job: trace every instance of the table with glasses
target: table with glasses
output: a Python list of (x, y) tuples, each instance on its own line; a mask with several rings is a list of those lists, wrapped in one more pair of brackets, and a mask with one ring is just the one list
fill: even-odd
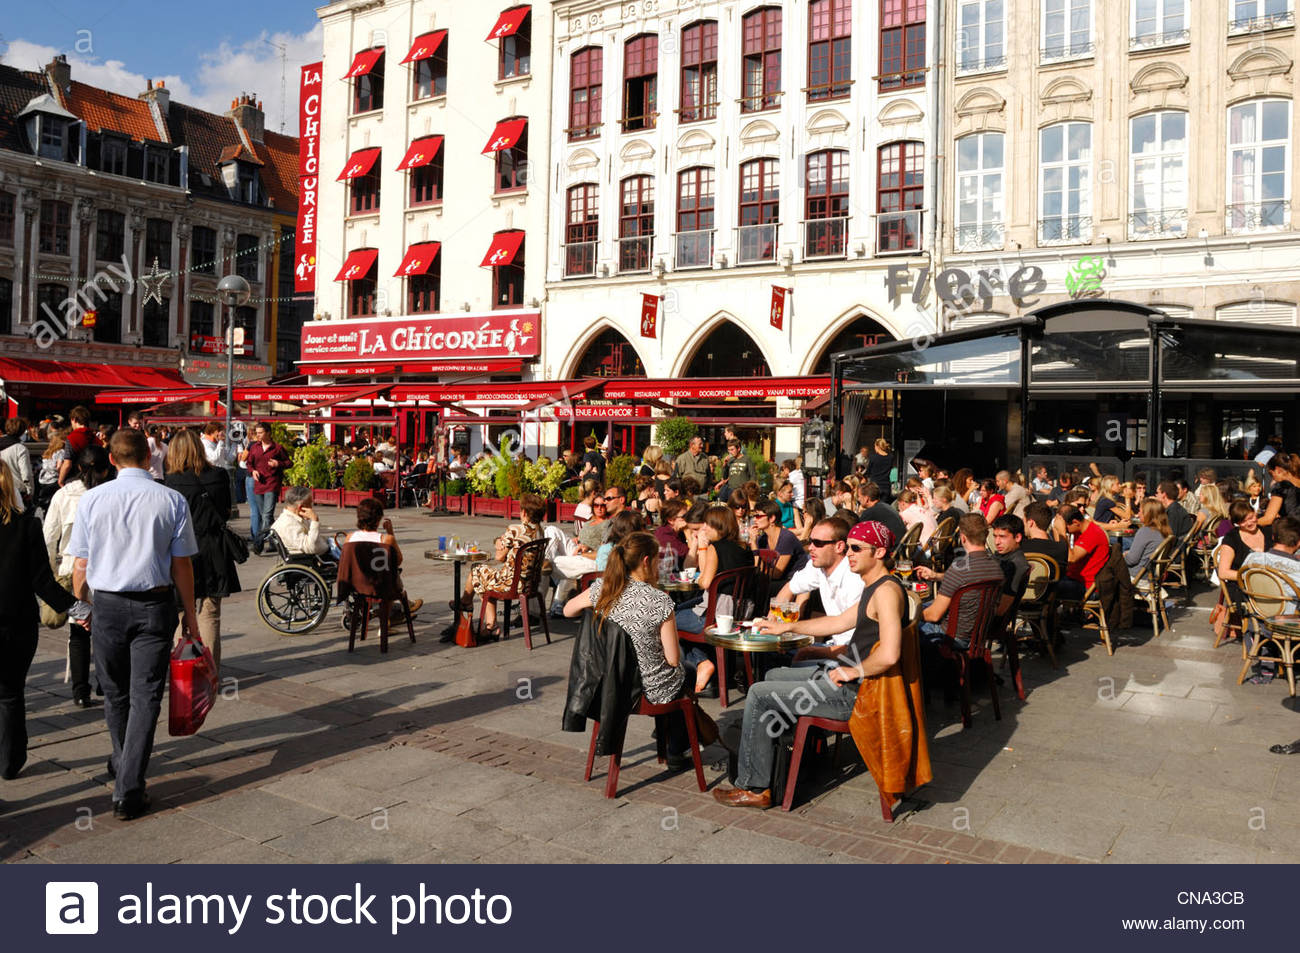
[(726, 633), (715, 627), (706, 628), (703, 633), (708, 644), (743, 653), (769, 653), (786, 652), (799, 649), (812, 644), (813, 636), (790, 633), (776, 634), (755, 632), (750, 626), (740, 626)]
[(472, 552), (441, 550), (427, 550), (424, 555), (427, 559), (451, 562), (454, 567), (454, 597), (459, 600), (462, 594), (462, 565), (488, 560), (489, 556), (486, 552)]

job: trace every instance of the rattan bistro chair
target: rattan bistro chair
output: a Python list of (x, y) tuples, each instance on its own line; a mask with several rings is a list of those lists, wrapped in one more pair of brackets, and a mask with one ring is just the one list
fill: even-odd
[(1239, 584), (1243, 594), (1248, 621), (1256, 632), (1245, 654), (1237, 684), (1243, 683), (1252, 664), (1269, 658), (1261, 654), (1265, 645), (1272, 645), (1281, 656), (1272, 659), (1286, 670), (1291, 695), (1295, 696), (1294, 665), (1297, 648), (1300, 648), (1300, 625), (1285, 630), (1266, 625), (1288, 611), (1294, 612), (1300, 600), (1300, 590), (1285, 576), (1265, 567), (1251, 566), (1243, 569), (1239, 576)]
[[(1020, 603), (1009, 637), (1021, 641), (1037, 641), (1041, 643), (1054, 670), (1058, 667), (1055, 655), (1055, 626), (1054, 621), (1057, 605), (1057, 588), (1062, 570), (1054, 559), (1038, 553), (1025, 553), (1030, 569), (1030, 575), (1025, 594)], [(1021, 625), (1030, 632), (1028, 638), (1021, 638)]]
[(1174, 536), (1168, 536), (1160, 542), (1149, 558), (1147, 563), (1133, 580), (1134, 594), (1136, 599), (1144, 604), (1152, 620), (1153, 638), (1158, 638), (1163, 628), (1170, 628), (1163, 598), (1163, 582), (1170, 569), (1179, 542)]

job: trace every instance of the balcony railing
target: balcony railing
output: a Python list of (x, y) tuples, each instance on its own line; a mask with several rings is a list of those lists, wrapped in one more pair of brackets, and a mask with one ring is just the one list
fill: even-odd
[(564, 130), (570, 142), (596, 138), (599, 137), (602, 123), (597, 122), (589, 124), (570, 128)]
[(1039, 245), (1082, 243), (1087, 241), (1091, 238), (1092, 220), (1091, 216), (1077, 216), (1068, 216), (1052, 217), (1041, 220), (1039, 224)]
[(775, 262), (779, 224), (773, 223), (737, 227), (737, 263), (742, 264)]
[(1184, 208), (1174, 209), (1137, 211), (1128, 215), (1128, 235), (1130, 240), (1148, 240), (1152, 239), (1185, 237), (1187, 233), (1188, 219), (1188, 210)]
[(805, 260), (845, 258), (846, 254), (847, 217), (830, 217), (803, 221), (804, 235), (804, 256)]
[(954, 242), (957, 251), (973, 251), (1002, 248), (1005, 243), (1005, 226), (1001, 221), (981, 224), (959, 225), (955, 227)]
[(1040, 49), (1040, 61), (1045, 63), (1082, 58), (1095, 55), (1096, 43), (1092, 41), (1077, 41), (1068, 43), (1064, 42), (1053, 43)]
[(883, 254), (911, 252), (919, 249), (921, 242), (922, 218), (923, 211), (919, 209), (881, 213), (877, 214), (877, 254)]
[(689, 106), (680, 107), (676, 111), (679, 123), (686, 123), (716, 119), (719, 102), (708, 102)]
[(1161, 32), (1150, 32), (1130, 38), (1130, 50), (1133, 51), (1185, 44), (1190, 41), (1190, 29)]
[(643, 115), (625, 116), (619, 120), (623, 132), (650, 130), (655, 128), (659, 112), (653, 111)]
[(1263, 202), (1231, 204), (1227, 206), (1226, 227), (1235, 231), (1254, 231), (1285, 227), (1289, 221), (1290, 201), (1284, 200), (1268, 200)]
[(765, 111), (779, 108), (781, 103), (782, 91), (769, 92), (743, 97), (737, 100), (741, 104), (741, 113), (749, 113)]
[(626, 273), (649, 272), (653, 241), (653, 235), (640, 236), (625, 237), (618, 239), (619, 249), (618, 269), (620, 273)]
[(1295, 15), (1292, 10), (1278, 13), (1261, 16), (1229, 20), (1229, 35), (1237, 35), (1261, 32), (1295, 26)]
[(703, 229), (679, 232), (675, 235), (676, 247), (674, 270), (711, 267), (713, 259), (714, 229)]
[(570, 243), (564, 246), (565, 258), (565, 269), (564, 273), (566, 277), (585, 277), (594, 276), (596, 272), (597, 246), (598, 241)]
[(963, 75), (1005, 69), (1007, 62), (1006, 54), (1001, 54), (981, 57), (959, 50), (957, 57), (958, 62), (957, 69), (958, 75)]

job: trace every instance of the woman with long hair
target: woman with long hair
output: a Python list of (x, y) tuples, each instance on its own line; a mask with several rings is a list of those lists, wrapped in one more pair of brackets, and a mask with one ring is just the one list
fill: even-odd
[(1120, 482), (1117, 476), (1108, 474), (1101, 477), (1098, 482), (1092, 519), (1104, 529), (1118, 530), (1127, 527), (1132, 517), (1132, 512), (1122, 503)]
[(1278, 453), (1270, 458), (1266, 467), (1273, 482), (1270, 488), (1267, 507), (1257, 521), (1260, 526), (1269, 526), (1277, 519), (1283, 516), (1300, 517), (1300, 454), (1288, 453)]
[(59, 474), (64, 460), (70, 459), (71, 453), (67, 446), (63, 431), (51, 430), (48, 445), (42, 456), (40, 468), (37, 477), (37, 486), (36, 505), (43, 512), (47, 510), (54, 495), (59, 488)]
[(1241, 603), (1242, 595), (1238, 582), (1240, 570), (1250, 552), (1267, 552), (1272, 546), (1272, 535), (1269, 527), (1260, 525), (1261, 520), (1245, 499), (1238, 499), (1229, 505), (1229, 514), (1235, 528), (1223, 537), (1223, 543), (1219, 550), (1217, 572), (1227, 589), (1233, 604)]
[[(596, 580), (590, 588), (574, 596), (564, 605), (564, 615), (573, 618), (592, 610), (599, 625), (610, 622), (622, 628), (632, 640), (646, 700), (652, 704), (665, 704), (690, 695), (696, 680), (692, 666), (683, 659), (674, 618), (675, 609), (671, 597), (654, 587), (660, 546), (649, 533), (633, 532), (613, 546), (603, 578)], [(678, 771), (691, 763), (688, 757), (689, 742), (684, 719), (677, 713), (667, 721), (668, 767)]]
[(1136, 576), (1146, 567), (1152, 554), (1163, 540), (1172, 534), (1164, 506), (1155, 498), (1149, 498), (1143, 502), (1140, 511), (1141, 526), (1133, 536), (1131, 545), (1123, 554), (1131, 575)]
[(640, 472), (634, 479), (636, 496), (632, 506), (642, 517), (646, 525), (652, 525), (657, 523), (661, 501), (653, 477)]
[(609, 533), (605, 541), (596, 551), (595, 559), (597, 572), (606, 570), (611, 552), (621, 541), (633, 533), (645, 531), (646, 524), (640, 514), (632, 510), (623, 510), (610, 521)]
[[(754, 565), (754, 555), (741, 544), (740, 530), (733, 508), (712, 505), (706, 512), (703, 525), (694, 539), (687, 537), (693, 551), (686, 564), (691, 565), (691, 556), (695, 557), (700, 573), (698, 583), (702, 594), (698, 599), (678, 604), (675, 624), (679, 630), (694, 633), (702, 633), (707, 609), (707, 591), (718, 573)], [(691, 645), (686, 659), (697, 666), (696, 693), (702, 692), (715, 673), (715, 667), (698, 645)], [(729, 595), (719, 594), (719, 602), (732, 599)]]
[(795, 520), (795, 532), (800, 541), (806, 544), (810, 538), (813, 527), (817, 522), (825, 517), (826, 511), (823, 501), (813, 497), (808, 497), (802, 507), (797, 507), (794, 512)]
[(227, 546), (226, 523), (231, 507), (229, 478), (225, 471), (209, 465), (200, 436), (193, 429), (182, 429), (174, 435), (166, 451), (164, 484), (184, 496), (188, 504), (199, 552), (193, 559), (195, 610), (201, 639), (211, 652), (219, 674), (221, 659), (221, 607), (223, 598), (241, 591), (236, 563)]
[(999, 492), (996, 480), (990, 478), (979, 482), (979, 510), (989, 524), (1005, 512), (1006, 506), (1004, 495)]
[[(85, 492), (113, 478), (115, 473), (107, 451), (93, 444), (82, 451), (73, 462), (73, 468), (64, 485), (57, 490), (51, 499), (44, 521), (44, 538), (49, 560), (59, 578), (72, 576), (75, 559), (68, 551), (77, 508)], [(89, 629), (74, 621), (70, 621), (66, 676), (72, 686), (74, 704), (85, 709), (93, 705), (90, 680), (91, 642)]]
[(881, 490), (881, 501), (887, 503), (892, 502), (892, 473), (894, 465), (893, 449), (888, 441), (882, 437), (875, 440), (873, 446), (872, 451), (868, 456), (866, 471), (867, 478), (878, 485)]
[[(522, 546), (542, 538), (541, 523), (545, 520), (546, 501), (534, 494), (525, 494), (520, 498), (521, 522), (510, 526), (494, 543), (495, 565), (477, 565), (472, 567), (468, 584), (458, 604), (453, 599), (452, 608), (456, 611), (472, 611), (474, 593), (483, 597), (487, 592), (508, 590), (514, 579), (515, 555)], [(490, 641), (500, 638), (501, 633), (496, 623), (496, 603), (494, 599), (486, 599), (483, 611), (480, 640)]]
[(575, 532), (579, 531), (586, 522), (592, 519), (594, 511), (594, 500), (604, 492), (600, 480), (589, 478), (582, 483), (582, 497), (575, 507), (574, 518)]
[(749, 498), (743, 488), (739, 488), (731, 492), (727, 499), (727, 506), (733, 515), (738, 527), (738, 537), (741, 541), (748, 539), (748, 533), (751, 508)]
[(970, 495), (975, 482), (973, 471), (968, 468), (961, 468), (952, 475), (949, 485), (953, 493), (952, 507), (956, 508), (964, 514), (970, 512)]
[(1232, 522), (1228, 514), (1227, 505), (1218, 486), (1214, 484), (1203, 484), (1197, 488), (1196, 495), (1200, 505), (1199, 517), (1202, 525), (1217, 538), (1221, 538), (1232, 530)]

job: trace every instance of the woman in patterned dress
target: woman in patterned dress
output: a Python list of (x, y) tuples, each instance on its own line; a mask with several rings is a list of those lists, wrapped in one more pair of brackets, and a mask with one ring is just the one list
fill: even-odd
[[(472, 566), (468, 585), (460, 600), (460, 606), (452, 605), (453, 610), (473, 612), (473, 594), (482, 595), (490, 591), (508, 590), (513, 582), (514, 576), (515, 554), (525, 544), (540, 539), (542, 535), (541, 524), (545, 517), (546, 505), (544, 499), (532, 494), (525, 494), (520, 500), (522, 522), (510, 526), (503, 535), (495, 540), (495, 563)], [(500, 635), (496, 622), (496, 600), (487, 599), (483, 613), (483, 628), (481, 638), (489, 640)]]

